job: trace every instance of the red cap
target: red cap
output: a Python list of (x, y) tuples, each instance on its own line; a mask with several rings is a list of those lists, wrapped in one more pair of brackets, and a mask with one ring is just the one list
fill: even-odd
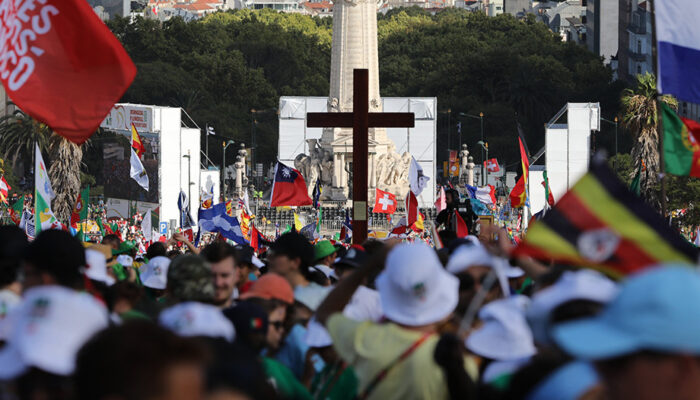
[(279, 275), (274, 273), (267, 273), (256, 280), (247, 292), (244, 293), (239, 297), (244, 300), (249, 298), (276, 299), (288, 304), (293, 304), (294, 300), (294, 294), (291, 286), (286, 279)]

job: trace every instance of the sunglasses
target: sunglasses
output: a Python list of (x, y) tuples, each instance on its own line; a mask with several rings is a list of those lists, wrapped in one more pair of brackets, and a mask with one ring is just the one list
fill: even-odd
[(284, 322), (282, 321), (269, 321), (269, 324), (279, 331), (283, 329), (284, 329)]

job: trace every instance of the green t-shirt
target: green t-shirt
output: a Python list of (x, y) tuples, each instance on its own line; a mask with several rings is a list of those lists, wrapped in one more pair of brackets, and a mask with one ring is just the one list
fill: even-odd
[(358, 380), (352, 368), (344, 363), (340, 362), (331, 365), (327, 365), (315, 376), (311, 386), (312, 397), (316, 400), (353, 400), (357, 397)]
[(283, 397), (290, 400), (311, 400), (312, 398), (308, 391), (297, 379), (289, 368), (275, 360), (267, 357), (263, 357), (262, 362), (264, 370), (270, 382), (279, 394)]

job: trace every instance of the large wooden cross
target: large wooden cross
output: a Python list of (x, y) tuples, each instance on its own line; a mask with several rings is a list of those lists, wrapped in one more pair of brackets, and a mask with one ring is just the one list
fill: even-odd
[(311, 113), (307, 113), (307, 127), (335, 128), (353, 128), (353, 218), (352, 222), (353, 236), (353, 243), (360, 244), (367, 238), (367, 218), (368, 170), (368, 128), (391, 127), (414, 127), (415, 123), (414, 113), (369, 113), (368, 78), (368, 69), (354, 69), (353, 74), (353, 112)]

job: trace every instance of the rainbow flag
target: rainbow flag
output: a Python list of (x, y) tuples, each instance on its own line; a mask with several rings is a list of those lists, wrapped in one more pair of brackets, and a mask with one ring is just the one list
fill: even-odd
[(629, 191), (609, 168), (604, 160), (594, 160), (589, 170), (556, 204), (543, 218), (532, 224), (523, 240), (514, 250), (513, 256), (529, 256), (539, 260), (592, 268), (599, 270), (616, 279), (659, 263), (680, 263), (692, 265), (698, 261), (699, 250), (673, 230), (659, 214), (641, 199)]

